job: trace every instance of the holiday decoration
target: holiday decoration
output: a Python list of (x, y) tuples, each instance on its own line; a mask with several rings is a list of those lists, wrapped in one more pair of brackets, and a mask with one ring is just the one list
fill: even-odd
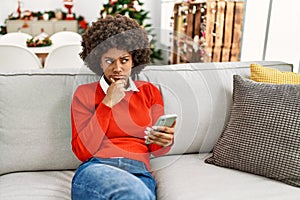
[(64, 0), (64, 5), (68, 10), (67, 17), (66, 15), (66, 20), (74, 20), (74, 17), (72, 13), (73, 1), (74, 0)]
[(18, 19), (22, 18), (21, 17), (21, 0), (18, 0), (18, 8), (17, 6)]
[(49, 37), (45, 37), (47, 38), (41, 39), (35, 38), (27, 39), (26, 43), (28, 47), (43, 47), (52, 45), (52, 42)]
[[(31, 28), (29, 23), (28, 22), (41, 20), (48, 21), (69, 20), (76, 20), (78, 24), (78, 32), (79, 34), (83, 34), (88, 27), (88, 23), (83, 16), (79, 15), (78, 18), (75, 13), (71, 12), (74, 5), (74, 0), (63, 0), (64, 6), (64, 7), (68, 9), (67, 13), (62, 11), (60, 8), (55, 10), (45, 11), (42, 12), (40, 11), (22, 10), (21, 8), (22, 4), (22, 0), (18, 0), (17, 3), (17, 9), (13, 12), (8, 15), (8, 19), (6, 20), (23, 20), (24, 24), (22, 25), (21, 29)], [(6, 31), (6, 27), (1, 27), (0, 32), (0, 34), (4, 34), (8, 31)], [(40, 39), (39, 42), (35, 42), (39, 44), (39, 45), (35, 44), (33, 44), (34, 39), (33, 38), (30, 44), (35, 45), (39, 46), (42, 43)], [(46, 40), (44, 43), (47, 45), (50, 43)]]
[(105, 4), (104, 4), (100, 12), (100, 17), (104, 18), (106, 15), (110, 15), (115, 16), (113, 15), (119, 14), (124, 15), (136, 20), (139, 24), (140, 25), (146, 29), (149, 35), (149, 38), (151, 38), (151, 52), (152, 50), (151, 57), (151, 62), (154, 62), (155, 59), (162, 60), (161, 54), (161, 50), (156, 50), (155, 47), (155, 35), (151, 33), (151, 24), (145, 24), (145, 20), (150, 18), (148, 16), (149, 12), (144, 10), (142, 6), (143, 6), (143, 3), (139, 0), (107, 0), (109, 1)]
[(78, 22), (78, 30), (79, 34), (83, 34), (88, 27), (88, 23), (84, 18), (83, 16), (79, 16), (77, 20)]
[[(23, 28), (28, 28), (29, 26), (27, 22), (30, 20), (36, 21), (37, 20), (55, 20), (53, 21), (60, 20), (69, 20), (72, 18), (66, 18), (68, 17), (68, 13), (66, 13), (60, 10), (61, 9), (57, 9), (54, 11), (47, 11), (43, 12), (39, 11), (34, 12), (29, 10), (26, 10), (22, 12), (22, 16), (20, 19), (25, 21), (22, 27)], [(77, 18), (75, 13), (73, 13), (72, 15), (73, 19), (72, 17), (73, 20), (77, 20), (78, 24), (78, 31), (80, 34), (84, 33), (88, 26), (88, 21), (87, 23), (84, 17), (80, 15)], [(17, 20), (19, 19), (16, 14), (16, 12), (13, 13), (12, 13), (8, 16), (8, 20)]]
[(48, 34), (46, 33), (45, 32), (43, 28), (42, 29), (40, 34), (36, 36), (31, 38), (32, 39), (27, 39), (26, 43), (28, 47), (43, 47), (52, 45), (52, 42)]

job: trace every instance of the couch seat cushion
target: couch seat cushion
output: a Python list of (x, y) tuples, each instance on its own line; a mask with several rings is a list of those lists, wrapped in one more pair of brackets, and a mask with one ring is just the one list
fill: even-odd
[(40, 171), (38, 172), (20, 172), (12, 173), (0, 176), (0, 199), (3, 200), (70, 200), (70, 194), (71, 182), (74, 172), (72, 171)]
[(239, 199), (248, 200), (296, 200), (300, 199), (300, 192), (299, 188), (295, 187), (279, 182), (263, 177), (231, 169), (218, 167), (213, 165), (207, 164), (204, 161), (210, 154), (188, 154), (190, 155), (174, 156), (169, 156), (152, 159), (152, 168), (157, 170), (154, 173), (157, 183), (157, 190), (158, 200), (193, 200), (197, 199), (210, 200), (234, 200), (232, 199), (241, 200)]

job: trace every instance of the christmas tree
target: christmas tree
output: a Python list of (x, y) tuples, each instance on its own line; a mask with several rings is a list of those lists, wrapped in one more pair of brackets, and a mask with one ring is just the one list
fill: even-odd
[(141, 25), (148, 33), (148, 34), (152, 36), (151, 38), (150, 47), (152, 52), (151, 55), (151, 62), (153, 63), (155, 59), (162, 60), (161, 54), (161, 50), (156, 50), (155, 47), (155, 34), (153, 34), (151, 28), (151, 24), (147, 24), (145, 20), (150, 18), (148, 16), (149, 12), (144, 10), (142, 7), (144, 3), (143, 3), (139, 0), (108, 0), (108, 3), (104, 4), (103, 7), (100, 12), (100, 17), (102, 18), (106, 16), (106, 15), (110, 15), (115, 16), (113, 15), (119, 14), (124, 15), (136, 20), (140, 26)]

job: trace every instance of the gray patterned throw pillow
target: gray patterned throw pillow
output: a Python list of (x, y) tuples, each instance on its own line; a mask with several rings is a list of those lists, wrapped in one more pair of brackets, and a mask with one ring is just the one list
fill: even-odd
[(232, 105), (230, 118), (227, 125), (213, 150), (213, 154), (210, 158), (206, 159), (206, 162), (214, 165), (230, 168), (263, 176), (295, 186), (300, 187), (300, 85), (258, 83), (244, 78), (238, 75), (234, 75), (233, 105)]

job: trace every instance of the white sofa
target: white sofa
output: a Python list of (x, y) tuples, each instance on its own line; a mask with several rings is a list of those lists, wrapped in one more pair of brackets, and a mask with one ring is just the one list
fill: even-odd
[[(147, 66), (136, 78), (151, 81), (161, 90), (164, 100), (166, 113), (177, 113), (179, 117), (177, 121), (175, 137), (175, 143), (168, 155), (157, 158), (152, 158), (151, 163), (157, 183), (157, 190), (158, 200), (223, 200), (227, 199), (284, 200), (300, 200), (300, 189), (286, 184), (263, 177), (231, 169), (219, 167), (203, 162), (209, 156), (229, 117), (233, 82), (232, 74), (238, 74), (249, 78), (249, 68), (250, 62), (235, 62), (233, 63), (194, 63), (178, 65), (158, 66)], [(80, 163), (74, 156), (71, 150), (70, 107), (73, 92), (78, 84), (99, 80), (97, 76), (85, 69), (42, 69), (29, 71), (0, 71), (0, 200), (55, 200), (70, 199), (70, 192), (71, 182), (74, 171)], [(284, 62), (256, 62), (256, 63), (286, 71), (292, 71), (292, 66)]]

